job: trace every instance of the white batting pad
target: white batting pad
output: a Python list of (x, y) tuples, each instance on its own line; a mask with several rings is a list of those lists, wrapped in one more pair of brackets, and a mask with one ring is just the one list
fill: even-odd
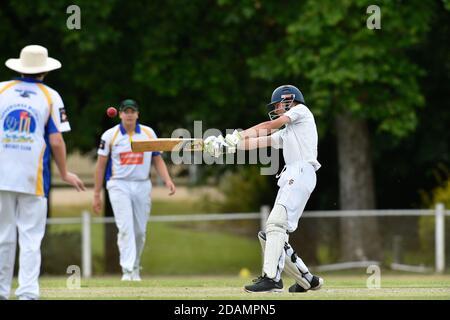
[(309, 273), (309, 270), (300, 257), (297, 256), (297, 255), (289, 244), (290, 243), (286, 243), (284, 247), (285, 253), (286, 253), (285, 258), (285, 266), (284, 271), (291, 277), (301, 286), (306, 290), (310, 288), (311, 286), (308, 280), (303, 276)]
[[(263, 272), (270, 278), (275, 279), (278, 273), (280, 273), (278, 268), (280, 259), (284, 253), (284, 245), (287, 240), (287, 213), (285, 207), (277, 204), (273, 207), (266, 224), (266, 242), (264, 254)], [(283, 256), (282, 262), (284, 260)]]
[[(301, 258), (298, 257), (290, 245), (286, 242), (284, 246), (284, 262), (282, 265), (279, 260), (278, 268), (283, 271), (289, 276), (295, 280), (300, 286), (307, 290), (310, 288), (310, 283), (303, 276), (303, 274), (307, 274), (309, 271), (307, 267), (304, 263)], [(258, 234), (258, 238), (260, 242), (263, 254), (264, 254), (265, 250), (266, 242), (266, 237), (265, 233), (260, 231)], [(291, 261), (295, 259), (295, 262)], [(277, 276), (278, 278), (278, 271)]]

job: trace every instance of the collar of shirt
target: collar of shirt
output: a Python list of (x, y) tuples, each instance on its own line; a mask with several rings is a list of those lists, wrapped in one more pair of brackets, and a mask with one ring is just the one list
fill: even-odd
[(40, 80), (34, 78), (24, 77), (17, 77), (13, 79), (16, 80), (17, 80), (25, 82), (34, 83), (44, 83), (42, 82), (44, 81)]
[[(135, 133), (139, 134), (141, 133), (141, 129), (139, 123), (140, 122), (136, 122)], [(120, 130), (122, 135), (128, 134), (127, 133), (127, 132), (123, 125), (122, 124), (121, 122), (120, 125)]]

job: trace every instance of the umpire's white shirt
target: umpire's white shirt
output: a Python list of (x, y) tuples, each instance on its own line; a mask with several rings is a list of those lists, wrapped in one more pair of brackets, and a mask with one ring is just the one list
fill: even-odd
[(286, 165), (288, 166), (297, 162), (309, 162), (314, 168), (316, 172), (321, 166), (317, 159), (318, 134), (313, 114), (311, 112), (305, 105), (299, 104), (283, 114), (284, 115), (289, 117), (290, 121), (284, 129), (278, 131), (271, 135), (271, 144), (275, 149), (283, 148), (283, 154)]
[(105, 176), (105, 180), (119, 180), (140, 181), (149, 179), (150, 170), (152, 157), (161, 154), (158, 152), (131, 152), (131, 141), (141, 141), (158, 138), (152, 128), (137, 123), (135, 131), (132, 135), (128, 135), (124, 127), (120, 124), (108, 130), (102, 135), (98, 151), (98, 155), (109, 156)]

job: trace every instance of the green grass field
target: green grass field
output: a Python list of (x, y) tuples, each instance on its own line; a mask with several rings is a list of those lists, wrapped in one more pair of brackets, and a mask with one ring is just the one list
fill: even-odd
[[(80, 289), (69, 289), (66, 284), (68, 277), (44, 275), (41, 279), (41, 299), (154, 299), (185, 300), (194, 299), (219, 300), (266, 299), (295, 300), (310, 299), (314, 300), (381, 299), (441, 299), (450, 300), (450, 275), (427, 275), (407, 274), (386, 270), (381, 273), (381, 289), (367, 289), (366, 282), (369, 276), (364, 269), (336, 273), (320, 274), (325, 280), (325, 285), (321, 290), (300, 294), (291, 294), (286, 291), (293, 282), (290, 278), (284, 278), (285, 292), (280, 294), (250, 294), (243, 291), (243, 286), (251, 282), (251, 278), (242, 278), (238, 276), (240, 268), (248, 268), (253, 275), (259, 272), (261, 260), (259, 243), (256, 238), (236, 232), (239, 225), (215, 224), (181, 224), (151, 223), (148, 230), (147, 243), (143, 256), (143, 281), (139, 283), (125, 283), (120, 281), (120, 276), (102, 276), (104, 248), (104, 227), (97, 224), (92, 226), (92, 238), (95, 276), (90, 280), (82, 280)], [(156, 201), (153, 205), (153, 214), (200, 213), (207, 209), (199, 207), (197, 203), (163, 202)], [(83, 209), (90, 209), (86, 206), (54, 207), (54, 215), (59, 217), (78, 216)], [(79, 233), (80, 225), (53, 225), (48, 228), (48, 233), (71, 232)], [(64, 275), (66, 266), (70, 264), (79, 264), (79, 261), (64, 261), (63, 270), (56, 273)], [(79, 251), (79, 246), (73, 248), (63, 247), (66, 253), (70, 250)]]
[[(246, 224), (254, 227), (254, 236), (236, 234), (237, 224), (231, 225), (234, 230), (230, 230), (230, 223), (219, 222), (208, 223), (201, 222), (191, 223), (150, 223), (147, 232), (147, 240), (142, 259), (143, 273), (162, 275), (215, 274), (237, 274), (241, 268), (247, 268), (254, 272), (258, 270), (261, 259), (260, 252), (260, 245), (256, 237), (259, 221), (253, 221), (239, 222), (240, 226)], [(152, 214), (157, 215), (200, 213), (204, 212), (203, 208), (194, 202), (181, 202), (154, 201)], [(103, 274), (105, 269), (104, 262), (104, 226), (100, 224), (93, 224), (91, 232), (92, 241), (93, 269), (95, 274)], [(82, 210), (89, 209), (87, 206), (53, 207), (54, 216), (61, 217), (68, 217), (79, 216)], [(81, 225), (76, 224), (72, 225), (49, 225), (47, 236), (63, 232), (80, 234)], [(75, 260), (56, 261), (63, 266), (57, 271), (62, 274), (68, 265), (75, 264), (80, 265), (79, 256)], [(65, 255), (71, 251), (79, 253), (81, 248), (77, 242), (74, 246), (65, 245), (64, 250)], [(52, 257), (61, 253), (54, 250)], [(64, 236), (55, 241), (64, 241)], [(46, 247), (44, 246), (43, 253), (45, 254)], [(179, 266), (182, 260), (183, 268)]]
[(99, 277), (81, 281), (81, 289), (68, 289), (66, 283), (68, 278), (60, 277), (42, 277), (40, 282), (41, 286), (41, 299), (130, 299), (187, 300), (191, 299), (200, 300), (237, 300), (248, 299), (263, 300), (267, 299), (274, 300), (343, 300), (354, 299), (359, 300), (388, 299), (417, 299), (450, 300), (450, 275), (416, 275), (396, 274), (382, 275), (380, 289), (370, 289), (366, 287), (367, 275), (362, 271), (351, 275), (321, 274), (325, 280), (325, 284), (321, 290), (293, 294), (286, 291), (293, 282), (290, 278), (284, 278), (285, 293), (250, 294), (243, 291), (242, 287), (246, 284), (251, 283), (251, 278), (243, 278), (227, 276), (198, 276), (144, 277), (142, 282), (121, 282), (119, 277)]

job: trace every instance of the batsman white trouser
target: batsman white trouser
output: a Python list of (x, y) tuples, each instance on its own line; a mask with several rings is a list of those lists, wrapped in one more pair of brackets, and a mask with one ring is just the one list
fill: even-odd
[(107, 187), (112, 208), (114, 213), (116, 225), (118, 229), (118, 246), (120, 254), (120, 264), (123, 272), (130, 272), (140, 267), (140, 260), (144, 247), (146, 235), (146, 229), (149, 218), (151, 207), (150, 195), (152, 187), (150, 180), (138, 181), (131, 181), (125, 180), (113, 179), (107, 182)]
[(279, 190), (274, 204), (279, 204), (286, 208), (288, 221), (288, 232), (291, 233), (297, 230), (298, 222), (303, 212), (307, 202), (316, 185), (316, 174), (314, 168), (310, 163), (301, 161), (287, 165), (286, 166), (280, 176), (278, 182)]
[(307, 202), (316, 184), (316, 174), (314, 168), (310, 163), (300, 161), (298, 162), (286, 165), (279, 177), (278, 183), (279, 189), (275, 203), (266, 224), (266, 240), (264, 254), (263, 272), (269, 277), (278, 281), (284, 268), (286, 252), (282, 249), (288, 241), (288, 236), (285, 231), (291, 233), (297, 229), (298, 222), (303, 212)]
[(41, 242), (45, 232), (47, 209), (47, 198), (21, 193), (5, 191), (0, 191), (0, 296), (9, 298), (12, 282), (18, 231), (19, 251), (19, 268), (18, 281), (19, 285), (16, 291), (16, 296), (26, 296), (30, 298), (39, 298), (39, 285), (38, 280), (40, 272), (41, 260), (41, 254), (40, 250)]

